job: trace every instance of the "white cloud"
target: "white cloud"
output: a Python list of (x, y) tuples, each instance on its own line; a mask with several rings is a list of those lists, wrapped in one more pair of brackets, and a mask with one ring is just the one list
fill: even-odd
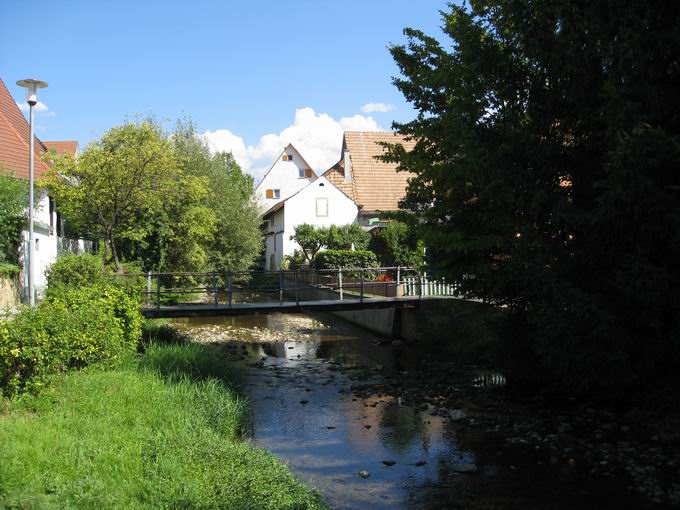
[(383, 103), (368, 103), (361, 106), (360, 110), (364, 113), (369, 113), (376, 112), (383, 113), (388, 112), (394, 109), (394, 106), (389, 104)]
[(343, 131), (349, 130), (362, 131), (383, 130), (373, 118), (360, 115), (349, 117), (343, 117), (337, 120), (324, 113), (317, 114), (311, 107), (296, 109), (294, 122), (277, 134), (264, 134), (256, 145), (246, 145), (243, 139), (227, 130), (206, 131), (202, 135), (212, 150), (231, 151), (243, 169), (252, 175), (259, 181), (285, 147), (291, 142), (301, 154), (317, 173), (323, 172), (339, 160)]
[[(34, 108), (34, 112), (39, 113), (45, 113), (49, 116), (55, 116), (56, 114), (50, 111), (48, 106), (43, 103), (38, 101)], [(29, 106), (26, 102), (16, 103), (21, 111), (28, 112), (29, 110)]]

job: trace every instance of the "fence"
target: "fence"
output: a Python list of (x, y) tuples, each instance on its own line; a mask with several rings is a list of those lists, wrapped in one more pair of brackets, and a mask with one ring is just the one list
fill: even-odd
[(437, 280), (432, 280), (425, 274), (421, 276), (407, 276), (403, 278), (404, 296), (415, 296), (419, 295), (424, 297), (431, 296), (458, 296), (458, 285), (447, 282), (443, 279)]

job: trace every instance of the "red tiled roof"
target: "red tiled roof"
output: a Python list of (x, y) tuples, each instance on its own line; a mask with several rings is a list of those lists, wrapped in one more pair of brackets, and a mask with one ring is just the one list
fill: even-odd
[(78, 151), (78, 141), (44, 141), (43, 143), (46, 147), (48, 151), (53, 150), (59, 155), (69, 154), (70, 156), (74, 157)]
[(391, 132), (356, 132), (346, 131), (343, 137), (343, 152), (348, 149), (351, 160), (351, 181), (344, 180), (345, 172), (343, 160), (337, 163), (323, 174), (329, 181), (348, 195), (366, 211), (393, 211), (398, 210), (399, 201), (404, 197), (411, 173), (406, 172), (397, 172), (397, 164), (380, 161), (376, 157), (384, 154), (385, 150), (378, 142), (400, 143), (408, 152), (415, 147), (415, 140), (408, 141), (398, 134)]
[[(0, 81), (0, 172), (24, 179), (28, 179), (29, 168), (29, 125), (1, 78)], [(43, 176), (49, 168), (48, 164), (40, 159), (41, 155), (47, 151), (46, 146), (35, 136), (34, 149), (35, 153), (34, 166), (35, 178), (37, 179)]]

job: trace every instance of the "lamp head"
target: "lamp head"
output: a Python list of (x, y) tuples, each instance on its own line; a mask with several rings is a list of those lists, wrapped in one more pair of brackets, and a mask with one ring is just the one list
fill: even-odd
[(36, 79), (24, 79), (16, 82), (17, 85), (25, 88), (26, 96), (27, 101), (30, 106), (34, 106), (38, 103), (37, 96), (37, 89), (45, 88), (49, 85), (47, 83)]

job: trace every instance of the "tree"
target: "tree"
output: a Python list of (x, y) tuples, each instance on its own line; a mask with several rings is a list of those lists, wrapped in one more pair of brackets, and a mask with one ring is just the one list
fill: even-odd
[(364, 228), (357, 224), (350, 224), (341, 226), (331, 225), (328, 229), (325, 245), (328, 249), (339, 250), (346, 250), (350, 249), (363, 250), (368, 246), (371, 236)]
[(77, 159), (66, 156), (56, 159), (45, 184), (65, 215), (78, 231), (105, 240), (105, 255), (110, 248), (117, 271), (123, 270), (118, 250), (118, 242), (143, 242), (149, 233), (148, 223), (139, 218), (152, 218), (160, 213), (169, 196), (173, 196), (179, 184), (175, 178), (178, 174), (171, 148), (158, 126), (147, 120), (139, 124), (129, 123), (111, 129), (98, 140), (89, 145)]
[(424, 258), (425, 253), (423, 241), (417, 237), (415, 225), (396, 220), (391, 220), (385, 228), (376, 229), (371, 239), (370, 247), (372, 251), (376, 253), (380, 261), (381, 266), (388, 267), (398, 266), (420, 268), (424, 265)]
[(17, 263), (19, 254), (19, 247), (21, 239), (21, 229), (27, 218), (28, 187), (26, 182), (7, 175), (0, 175), (0, 263)]
[(206, 247), (208, 266), (212, 270), (223, 271), (244, 271), (251, 268), (261, 253), (262, 243), (261, 218), (254, 194), (253, 177), (243, 172), (231, 153), (211, 153), (206, 142), (197, 133), (190, 119), (178, 121), (171, 137), (171, 141), (177, 162), (186, 174), (205, 180), (207, 187), (207, 194), (204, 201), (205, 205), (215, 216), (215, 229)]
[(290, 239), (296, 242), (300, 247), (309, 265), (312, 266), (316, 255), (326, 244), (328, 237), (328, 229), (321, 227), (318, 228), (310, 224), (299, 224), (294, 229), (294, 234), (290, 236)]
[(407, 154), (401, 146), (390, 146), (386, 158), (414, 173), (402, 206), (419, 214), (430, 261), (461, 281), (465, 294), (504, 304), (525, 323), (531, 348), (550, 377), (564, 388), (582, 393), (623, 396), (647, 383), (665, 384), (672, 381), (680, 359), (680, 191), (680, 94), (680, 4), (670, 1), (572, 2), (565, 0), (534, 2), (527, 0), (472, 0), (469, 7), (453, 6), (443, 16), (443, 27), (453, 46), (448, 52), (437, 40), (417, 30), (407, 29), (408, 44), (390, 48), (402, 75), (393, 82), (419, 112), (414, 121), (394, 125), (399, 132), (418, 141), (414, 150)]

